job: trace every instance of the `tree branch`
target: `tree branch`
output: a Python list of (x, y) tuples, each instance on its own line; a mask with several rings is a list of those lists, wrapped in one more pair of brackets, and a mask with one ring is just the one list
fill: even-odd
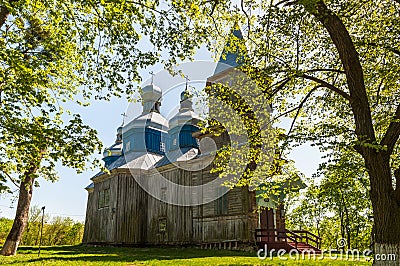
[(287, 6), (292, 5), (298, 3), (298, 1), (296, 0), (293, 1), (289, 0), (283, 0), (281, 1), (274, 5), (276, 6), (280, 6), (278, 5), (285, 4), (282, 6)]
[(20, 187), (17, 181), (6, 172), (0, 169), (2, 173), (4, 173), (7, 178), (18, 188), (20, 188)]
[(382, 87), (384, 80), (384, 78), (382, 78), (380, 84), (378, 86), (376, 96), (376, 100), (375, 104), (372, 105), (375, 106), (379, 104), (381, 87)]
[(311, 69), (304, 72), (310, 73), (308, 72), (333, 72), (343, 74), (345, 74), (345, 71), (336, 69), (329, 69), (321, 68), (317, 68), (315, 69)]
[[(351, 99), (350, 95), (331, 84), (325, 81), (315, 77), (305, 74), (304, 74), (295, 75), (295, 77), (300, 78), (311, 80), (320, 84), (322, 86), (320, 87), (325, 87), (331, 90), (340, 95), (346, 99), (350, 101)], [(282, 89), (291, 79), (292, 78), (288, 77), (276, 82), (276, 84), (280, 84), (270, 93), (269, 98), (270, 98)], [(265, 93), (268, 91), (262, 91)]]
[(318, 83), (324, 87), (325, 87), (331, 90), (340, 95), (346, 99), (350, 101), (351, 101), (351, 96), (345, 92), (341, 90), (333, 85), (325, 81), (315, 77), (306, 74), (302, 74), (300, 75), (295, 75), (298, 77), (304, 78)]
[[(284, 79), (279, 81), (275, 84), (280, 84), (275, 88), (277, 89), (275, 89), (270, 93), (269, 98), (270, 99), (284, 87), (291, 79), (290, 78), (286, 78)], [(265, 93), (269, 92), (266, 90), (261, 91), (264, 93)], [(270, 86), (272, 87), (275, 85)]]
[(245, 16), (246, 16), (247, 22), (247, 28), (248, 26), (247, 33), (247, 38), (250, 39), (250, 34), (251, 20), (249, 16), (245, 10), (244, 7), (244, 2), (245, 1), (241, 0), (241, 9)]
[(359, 140), (365, 140), (371, 143), (376, 141), (371, 112), (365, 86), (363, 69), (360, 62), (359, 55), (356, 49), (348, 31), (342, 20), (327, 7), (324, 1), (320, 0), (313, 5), (303, 4), (304, 8), (311, 14), (315, 16), (318, 21), (322, 24), (329, 34), (332, 41), (335, 46), (345, 72), (349, 93), (348, 100), (349, 98), (354, 118), (357, 136)]
[(275, 120), (282, 117), (287, 115), (294, 111), (295, 111), (301, 108), (304, 104), (307, 99), (308, 97), (309, 99), (309, 94), (314, 90), (320, 87), (322, 87), (322, 85), (319, 85), (315, 87), (306, 95), (305, 99), (304, 97), (303, 99), (299, 105), (281, 114), (280, 114), (273, 119)]
[(387, 153), (390, 154), (392, 153), (395, 145), (399, 137), (400, 133), (400, 103), (397, 107), (396, 111), (392, 120), (383, 138), (382, 139), (380, 144), (383, 146), (387, 145)]
[(320, 87), (324, 86), (322, 85), (318, 85), (309, 91), (308, 93), (303, 99), (300, 103), (298, 107), (297, 106), (297, 111), (287, 135), (288, 136), (290, 135), (293, 129), (295, 122), (296, 121), (301, 109), (305, 103), (314, 91)]
[[(395, 54), (399, 56), (400, 56), (400, 50), (394, 48), (389, 46), (383, 45), (377, 43), (367, 42), (361, 42), (356, 44), (362, 45), (373, 46), (373, 47), (382, 48), (394, 53)], [(399, 2), (400, 4), (400, 0), (399, 0)]]

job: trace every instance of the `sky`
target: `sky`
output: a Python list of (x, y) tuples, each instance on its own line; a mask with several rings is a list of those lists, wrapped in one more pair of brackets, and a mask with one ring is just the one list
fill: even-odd
[[(57, 170), (61, 179), (53, 183), (42, 179), (39, 180), (40, 187), (34, 188), (31, 206), (36, 205), (39, 207), (45, 206), (45, 212), (53, 217), (58, 216), (70, 217), (76, 220), (83, 222), (85, 218), (85, 214), (87, 201), (87, 192), (84, 188), (91, 183), (90, 178), (99, 171), (86, 171), (80, 174), (76, 174), (75, 170), (58, 165)], [(90, 106), (84, 107), (74, 105), (68, 106), (72, 111), (80, 113), (83, 120), (90, 126), (98, 131), (98, 137), (103, 143), (105, 147), (111, 146), (115, 141), (116, 129), (121, 125), (123, 118), (122, 114), (127, 113), (129, 120), (139, 112), (138, 105), (129, 104), (125, 96), (121, 98), (113, 98), (109, 101), (92, 101)], [(317, 148), (304, 143), (304, 145), (297, 147), (291, 152), (289, 158), (294, 160), (296, 166), (302, 173), (308, 177), (315, 173), (321, 160), (321, 155)], [(164, 72), (157, 74), (154, 83), (163, 89), (163, 101), (161, 107), (161, 113), (168, 118), (177, 112), (177, 108), (179, 105), (179, 96), (185, 85), (184, 78), (174, 82), (178, 85), (165, 92), (166, 87), (170, 88), (171, 84), (166, 84), (162, 78)], [(0, 195), (0, 217), (14, 218), (16, 206), (16, 199), (8, 195)], [(212, 72), (208, 63), (204, 64), (198, 63), (197, 66), (189, 71), (189, 78), (201, 74), (204, 76), (211, 76)], [(140, 71), (144, 85), (151, 79), (150, 71), (156, 73), (162, 71), (162, 66), (158, 64)], [(195, 56), (195, 61), (204, 61), (209, 62), (214, 60), (211, 55), (205, 48), (201, 48)], [(204, 86), (204, 83), (198, 82), (192, 86), (199, 87)], [(191, 84), (198, 78), (192, 78)], [(96, 156), (101, 158), (101, 154)]]

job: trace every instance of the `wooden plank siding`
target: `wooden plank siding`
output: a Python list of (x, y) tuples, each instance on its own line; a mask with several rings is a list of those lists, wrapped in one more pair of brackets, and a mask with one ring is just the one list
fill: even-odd
[[(86, 216), (85, 230), (83, 239), (83, 243), (99, 243), (124, 245), (195, 244), (233, 240), (252, 243), (254, 239), (254, 231), (257, 226), (258, 220), (256, 212), (255, 194), (244, 187), (234, 188), (227, 193), (227, 210), (226, 214), (217, 215), (214, 201), (198, 206), (177, 206), (163, 202), (147, 193), (136, 181), (130, 172), (126, 169), (116, 169), (109, 174), (104, 174), (93, 179), (94, 189), (89, 191)], [(185, 171), (173, 165), (168, 165), (157, 170), (168, 180), (186, 186), (193, 186), (207, 183), (218, 177), (216, 173), (210, 174), (210, 166), (198, 171)], [(160, 190), (165, 197), (172, 197), (186, 204), (184, 197), (177, 192), (175, 186), (168, 187), (160, 182), (152, 187), (153, 191)], [(98, 192), (105, 188), (110, 188), (110, 199), (108, 207), (98, 208)], [(212, 197), (211, 192), (201, 190), (198, 195), (192, 194), (195, 198)], [(142, 172), (137, 178), (151, 180), (152, 174)], [(201, 163), (200, 159), (197, 163)]]

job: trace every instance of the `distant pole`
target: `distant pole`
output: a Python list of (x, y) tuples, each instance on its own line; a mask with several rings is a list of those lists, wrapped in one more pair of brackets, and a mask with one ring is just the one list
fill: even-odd
[(42, 218), (41, 225), (40, 238), (39, 243), (38, 258), (40, 255), (40, 251), (42, 239), (43, 226), (44, 222), (44, 216), (45, 206), (44, 206), (40, 209), (42, 209)]

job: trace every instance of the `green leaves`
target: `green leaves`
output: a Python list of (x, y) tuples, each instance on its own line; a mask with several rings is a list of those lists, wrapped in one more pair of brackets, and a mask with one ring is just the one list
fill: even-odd
[[(92, 153), (101, 151), (102, 146), (96, 135), (96, 131), (83, 123), (81, 117), (68, 111), (67, 105), (75, 103), (85, 106), (94, 99), (108, 100), (114, 96), (130, 95), (137, 87), (137, 82), (141, 80), (138, 70), (161, 61), (170, 64), (193, 54), (195, 49), (203, 42), (189, 33), (184, 31), (192, 28), (186, 14), (180, 8), (170, 9), (175, 5), (170, 3), (161, 4), (157, 1), (120, 1), (10, 1), (0, 5), (8, 8), (1, 18), (5, 21), (0, 30), (0, 185), (6, 190), (6, 180), (14, 179), (18, 184), (18, 179), (31, 167), (36, 168), (35, 177), (42, 176), (51, 180), (56, 180), (55, 163), (60, 162), (64, 165), (82, 171), (91, 163), (98, 164), (98, 160), (91, 158)], [(139, 42), (144, 38), (151, 44), (146, 46)], [(171, 56), (160, 57), (167, 50)]]

